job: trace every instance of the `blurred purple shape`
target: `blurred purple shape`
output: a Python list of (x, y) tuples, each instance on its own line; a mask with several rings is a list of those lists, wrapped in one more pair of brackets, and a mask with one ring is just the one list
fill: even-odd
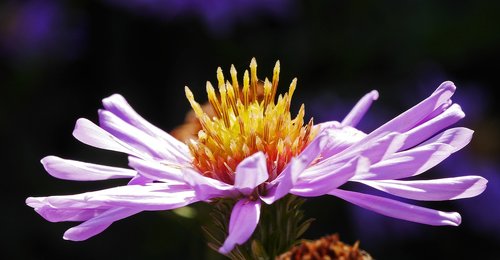
[(8, 56), (16, 60), (30, 60), (40, 58), (71, 58), (80, 52), (83, 33), (83, 25), (81, 17), (75, 14), (68, 14), (63, 5), (59, 1), (45, 0), (34, 0), (25, 2), (11, 1), (0, 4), (0, 52), (4, 55)]
[(211, 31), (217, 33), (225, 33), (231, 30), (234, 25), (241, 21), (249, 21), (256, 17), (267, 15), (274, 17), (284, 17), (288, 15), (292, 7), (294, 1), (290, 0), (105, 0), (111, 4), (123, 7), (131, 11), (141, 14), (167, 20), (177, 18), (181, 16), (191, 16), (200, 17)]

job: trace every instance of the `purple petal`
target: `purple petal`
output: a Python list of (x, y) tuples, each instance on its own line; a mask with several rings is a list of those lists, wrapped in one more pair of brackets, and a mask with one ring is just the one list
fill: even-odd
[(140, 175), (152, 180), (165, 182), (169, 182), (176, 181), (185, 182), (181, 169), (184, 166), (180, 165), (160, 163), (155, 161), (149, 160), (147, 161), (133, 156), (129, 156), (129, 166), (135, 169)]
[(379, 95), (379, 93), (375, 90), (374, 90), (362, 97), (349, 113), (344, 119), (341, 124), (344, 126), (350, 126), (354, 127), (357, 125), (364, 115), (368, 110), (373, 102), (374, 101), (378, 99)]
[(145, 186), (135, 185), (122, 186), (103, 190), (72, 195), (43, 197), (39, 198), (28, 198), (26, 202), (30, 206), (39, 209), (45, 207), (49, 207), (53, 209), (65, 210), (76, 209), (101, 209), (104, 207), (124, 207), (137, 208), (143, 210), (164, 210), (181, 207), (196, 201), (193, 190), (192, 192), (189, 186), (181, 185), (170, 186), (162, 183), (153, 183)]
[(132, 178), (137, 174), (134, 170), (100, 165), (71, 160), (64, 159), (54, 156), (47, 156), (42, 159), (41, 162), (48, 173), (54, 177), (67, 180), (84, 181), (90, 181), (123, 178)]
[(186, 145), (162, 130), (153, 125), (139, 115), (127, 102), (120, 94), (115, 94), (102, 101), (105, 109), (108, 110), (123, 120), (152, 136), (158, 137), (162, 143), (170, 153), (176, 157), (178, 161), (189, 162), (192, 160), (189, 156), (189, 150)]
[(410, 150), (396, 153), (385, 160), (372, 165), (368, 173), (364, 174), (358, 174), (352, 179), (363, 180), (382, 180), (399, 179), (417, 175), (424, 172), (438, 164), (445, 159), (451, 154), (453, 147), (449, 145), (436, 143), (437, 144), (431, 144), (419, 146)]
[(459, 213), (455, 212), (444, 212), (409, 204), (381, 197), (338, 189), (328, 193), (331, 195), (336, 196), (356, 205), (383, 215), (391, 217), (424, 224), (437, 226), (446, 225), (458, 226), (461, 222), (461, 217)]
[(194, 190), (198, 199), (204, 201), (209, 200), (214, 198), (235, 197), (239, 196), (239, 191), (232, 185), (227, 184), (218, 180), (203, 176), (198, 172), (193, 169), (189, 168), (183, 168), (182, 171), (184, 178), (185, 182), (189, 184)]
[(440, 143), (447, 144), (453, 147), (451, 154), (461, 149), (467, 145), (471, 141), (474, 131), (470, 129), (462, 127), (455, 128), (449, 129), (439, 134), (423, 143), (422, 145), (425, 145), (435, 143)]
[(103, 110), (99, 110), (99, 125), (105, 130), (129, 145), (142, 152), (148, 154), (152, 157), (162, 160), (172, 161), (176, 162), (177, 158), (168, 151), (166, 146), (156, 138), (135, 127), (124, 121), (109, 111)]
[(321, 155), (325, 159), (333, 156), (338, 154), (359, 141), (366, 137), (366, 134), (352, 127), (348, 126), (340, 126), (338, 127), (329, 127), (322, 130), (328, 135), (330, 140), (324, 149)]
[(300, 196), (307, 197), (312, 197), (324, 195), (333, 190), (337, 188), (347, 182), (358, 170), (363, 171), (367, 171), (369, 167), (369, 163), (368, 159), (364, 158), (357, 158), (336, 169), (330, 169), (329, 171), (325, 171), (324, 174), (319, 177), (309, 180), (303, 180), (299, 179), (293, 189), (291, 189), (290, 193)]
[(267, 170), (267, 166), (265, 154), (261, 152), (257, 152), (241, 161), (236, 168), (235, 181), (234, 187), (238, 190), (245, 195), (250, 195), (255, 188), (269, 178)]
[(84, 221), (94, 217), (104, 212), (110, 208), (108, 206), (104, 206), (93, 208), (75, 208), (63, 209), (55, 208), (50, 205), (46, 203), (46, 197), (30, 197), (26, 199), (26, 204), (31, 207), (39, 214), (45, 219), (51, 222), (72, 221)]
[(150, 156), (139, 151), (127, 144), (88, 120), (83, 118), (77, 120), (73, 134), (73, 136), (80, 141), (88, 145), (103, 149), (121, 152), (136, 156), (136, 157), (145, 158), (151, 157)]
[(342, 152), (330, 158), (327, 158), (312, 166), (305, 170), (301, 177), (308, 178), (308, 179), (322, 176), (326, 172), (330, 171), (348, 162), (354, 158), (361, 156), (368, 158), (371, 163), (376, 163), (397, 151), (404, 143), (406, 136), (398, 133), (387, 133), (377, 139), (373, 139), (366, 143), (359, 145), (354, 149), (348, 148)]
[(408, 137), (404, 145), (400, 150), (405, 150), (414, 146), (424, 141), (438, 132), (462, 119), (465, 115), (458, 104), (454, 104), (447, 109), (447, 110), (426, 122), (410, 130), (406, 133)]
[(358, 181), (374, 188), (400, 197), (417, 200), (431, 201), (452, 200), (473, 197), (482, 193), (486, 189), (487, 180), (479, 176), (464, 176), (460, 177), (428, 180), (404, 181), (393, 180), (371, 181)]
[(270, 204), (286, 195), (292, 189), (300, 174), (302, 174), (307, 167), (320, 155), (324, 148), (328, 145), (329, 139), (327, 134), (323, 132), (316, 137), (297, 157), (293, 158), (278, 177), (269, 183), (267, 187), (267, 194), (260, 197), (265, 203)]
[(261, 204), (259, 200), (254, 200), (242, 199), (237, 202), (232, 211), (230, 219), (229, 228), (229, 234), (221, 248), (219, 249), (219, 253), (226, 254), (233, 250), (236, 245), (240, 245), (246, 242), (250, 238), (254, 231), (258, 223), (260, 218), (260, 214)]
[(112, 208), (101, 214), (75, 227), (68, 229), (64, 234), (63, 238), (67, 240), (78, 241), (82, 241), (87, 239), (100, 233), (110, 226), (113, 222), (130, 216), (139, 213), (141, 210), (129, 208)]
[(377, 136), (382, 133), (387, 132), (399, 132), (403, 133), (411, 129), (422, 120), (432, 113), (438, 108), (449, 101), (450, 98), (453, 94), (456, 88), (452, 82), (448, 81), (441, 84), (431, 95), (431, 96), (421, 102), (378, 128), (368, 135), (370, 139), (373, 136)]

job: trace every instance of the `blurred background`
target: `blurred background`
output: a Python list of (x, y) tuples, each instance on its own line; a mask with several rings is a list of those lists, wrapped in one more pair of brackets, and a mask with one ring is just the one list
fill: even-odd
[(2, 214), (2, 255), (10, 259), (222, 259), (206, 247), (200, 226), (209, 223), (206, 204), (195, 205), (189, 212), (146, 212), (115, 223), (102, 234), (81, 243), (62, 240), (64, 231), (77, 223), (49, 223), (24, 204), (25, 197), (71, 194), (115, 186), (123, 181), (81, 183), (54, 179), (45, 172), (39, 160), (47, 155), (118, 166), (127, 165), (124, 155), (92, 148), (80, 143), (71, 136), (76, 118), (84, 117), (96, 122), (101, 99), (115, 93), (121, 93), (138, 112), (157, 126), (169, 131), (182, 123), (189, 107), (184, 95), (184, 86), (188, 85), (200, 101), (204, 101), (205, 80), (216, 81), (215, 72), (219, 65), (228, 73), (231, 63), (242, 73), (254, 56), (257, 60), (260, 78), (271, 77), (275, 60), (281, 61), (280, 92), (285, 91), (293, 77), (298, 77), (298, 86), (294, 100), (295, 112), (302, 102), (306, 104), (306, 114), (317, 122), (341, 119), (362, 95), (373, 89), (379, 90), (380, 97), (359, 127), (368, 132), (428, 96), (442, 81), (451, 80), (459, 87), (453, 99), (461, 105), (468, 116), (458, 124), (474, 129), (476, 133), (471, 144), (426, 174), (429, 178), (475, 174), (489, 179), (488, 189), (479, 197), (459, 201), (422, 204), (433, 208), (462, 213), (463, 221), (460, 227), (430, 227), (381, 216), (332, 197), (309, 199), (304, 208), (307, 216), (317, 219), (304, 237), (310, 239), (337, 232), (346, 243), (361, 241), (361, 246), (378, 259), (497, 259), (500, 236), (500, 201), (499, 142), (500, 119), (498, 115), (496, 89), (500, 59), (500, 3), (493, 1), (315, 1), (281, 0), (105, 0), (70, 1), (42, 0), (20, 1), (2, 0), (0, 4), (0, 114), (3, 149)]

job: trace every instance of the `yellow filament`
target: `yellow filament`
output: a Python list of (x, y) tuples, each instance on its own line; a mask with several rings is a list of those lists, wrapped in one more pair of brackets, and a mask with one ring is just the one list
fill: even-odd
[[(209, 81), (206, 87), (208, 99), (214, 110), (215, 116), (211, 118), (203, 112), (200, 105), (196, 102), (192, 93), (187, 86), (185, 89), (186, 95), (203, 129), (198, 133), (198, 140), (189, 140), (188, 145), (194, 158), (193, 165), (204, 175), (230, 184), (234, 183), (234, 172), (237, 166), (242, 160), (258, 151), (264, 152), (266, 156), (267, 168), (271, 179), (276, 178), (281, 172), (286, 164), (306, 147), (315, 136), (312, 119), (304, 126), (305, 107), (301, 106), (296, 117), (292, 118), (290, 111), (290, 102), (296, 88), (297, 79), (293, 80), (289, 87), (288, 93), (279, 96), (275, 102), (280, 69), (279, 60), (275, 65), (271, 82), (266, 78), (262, 86), (257, 77), (257, 63), (253, 58), (250, 64), (250, 71), (245, 71), (241, 90), (238, 83), (236, 69), (232, 65), (230, 70), (231, 82), (225, 80), (221, 68), (217, 68), (218, 94)], [(259, 87), (263, 88), (263, 92), (258, 92)]]

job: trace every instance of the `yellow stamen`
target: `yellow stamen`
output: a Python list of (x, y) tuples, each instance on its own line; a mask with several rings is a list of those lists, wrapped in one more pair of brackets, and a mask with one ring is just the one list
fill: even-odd
[[(272, 83), (266, 78), (263, 84), (257, 79), (257, 63), (253, 58), (250, 64), (250, 72), (245, 70), (241, 91), (237, 79), (237, 72), (233, 65), (230, 70), (231, 82), (225, 80), (221, 68), (217, 68), (218, 94), (209, 81), (206, 86), (209, 104), (214, 108), (215, 116), (211, 118), (203, 112), (200, 105), (195, 101), (192, 93), (189, 88), (185, 88), (186, 95), (199, 121), (202, 128), (198, 134), (198, 140), (189, 140), (188, 145), (194, 159), (193, 164), (201, 173), (209, 177), (223, 181), (230, 184), (234, 183), (234, 172), (237, 166), (242, 160), (259, 151), (265, 152), (270, 180), (276, 178), (291, 159), (299, 154), (310, 142), (315, 136), (312, 119), (304, 127), (304, 118), (305, 112), (304, 105), (301, 106), (295, 118), (290, 117), (290, 103), (296, 87), (297, 79), (293, 80), (287, 93), (278, 96), (278, 100), (275, 102), (280, 69), (280, 62), (276, 62), (273, 72)], [(259, 93), (259, 88), (264, 90)]]

